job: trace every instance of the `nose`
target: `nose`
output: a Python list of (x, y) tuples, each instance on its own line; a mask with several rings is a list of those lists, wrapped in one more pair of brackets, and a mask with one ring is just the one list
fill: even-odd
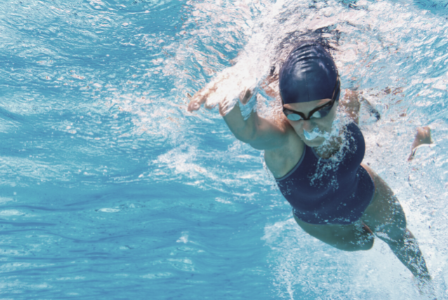
[(313, 124), (312, 125), (310, 120), (303, 120), (302, 127), (302, 129), (307, 131), (308, 132), (312, 132), (315, 126)]

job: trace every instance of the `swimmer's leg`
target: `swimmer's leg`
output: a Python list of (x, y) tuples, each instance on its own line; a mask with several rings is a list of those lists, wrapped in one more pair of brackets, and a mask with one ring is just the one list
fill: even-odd
[(360, 221), (359, 223), (348, 225), (336, 225), (332, 224), (322, 225), (316, 225), (303, 222), (294, 215), (295, 220), (302, 229), (309, 234), (327, 244), (344, 251), (351, 251), (368, 250), (373, 247), (374, 238), (373, 234), (368, 227)]
[(377, 237), (386, 242), (396, 256), (412, 273), (416, 279), (426, 282), (430, 281), (431, 279), (425, 260), (419, 248), (417, 241), (410, 231), (406, 227), (406, 218), (403, 210), (398, 200), (394, 195), (392, 191), (386, 183), (368, 167), (363, 165), (372, 177), (376, 187), (374, 198), (364, 213), (361, 219), (374, 233)]

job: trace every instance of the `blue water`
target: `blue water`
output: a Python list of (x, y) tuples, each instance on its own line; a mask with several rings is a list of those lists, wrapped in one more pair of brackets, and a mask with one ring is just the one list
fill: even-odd
[[(290, 31), (310, 29), (324, 32), (341, 50), (335, 54), (344, 87), (356, 87), (382, 113), (382, 119), (375, 124), (364, 111), (360, 123), (368, 146), (365, 159), (395, 191), (405, 210), (409, 226), (418, 239), (432, 275), (438, 299), (448, 299), (447, 203), (448, 189), (448, 110), (446, 106), (448, 83), (448, 9), (445, 1), (267, 1), (179, 1), (159, 0), (23, 1), (13, 0), (0, 3), (0, 168), (0, 299), (421, 299), (409, 273), (380, 240), (371, 251), (357, 253), (341, 252), (313, 239), (298, 228), (291, 216), (290, 208), (279, 192), (272, 177), (264, 167), (262, 154), (235, 140), (215, 109), (191, 114), (186, 111), (187, 93), (193, 94), (227, 67), (238, 54), (259, 61), (253, 72), (256, 78), (273, 59), (272, 47)], [(428, 124), (432, 129), (435, 144), (419, 149), (413, 162), (407, 162), (415, 128)]]

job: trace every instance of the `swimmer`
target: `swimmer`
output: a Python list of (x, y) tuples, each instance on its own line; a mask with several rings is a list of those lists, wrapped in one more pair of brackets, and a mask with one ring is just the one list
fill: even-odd
[[(291, 205), (294, 219), (305, 232), (325, 243), (341, 250), (348, 251), (370, 250), (376, 237), (388, 244), (395, 255), (411, 272), (418, 281), (421, 288), (432, 280), (414, 235), (407, 229), (405, 213), (390, 187), (368, 166), (362, 163), (365, 152), (365, 141), (357, 123), (360, 103), (356, 92), (347, 90), (345, 99), (339, 100), (341, 89), (338, 71), (326, 45), (312, 40), (299, 42), (285, 60), (276, 76), (271, 72), (264, 86), (265, 92), (281, 99), (282, 112), (271, 119), (261, 118), (254, 109), (245, 119), (241, 111), (252, 101), (257, 101), (250, 89), (242, 91), (239, 98), (239, 103), (233, 104), (225, 98), (219, 104), (219, 110), (229, 128), (237, 139), (259, 150), (264, 150), (264, 157), (267, 167), (273, 175), (281, 193)], [(192, 97), (188, 107), (189, 112), (199, 109), (216, 89), (217, 82), (198, 92)], [(340, 106), (344, 106), (350, 121), (344, 123), (338, 112)], [(425, 142), (428, 131), (419, 134), (414, 148)], [(278, 81), (278, 93), (269, 88), (270, 83)]]

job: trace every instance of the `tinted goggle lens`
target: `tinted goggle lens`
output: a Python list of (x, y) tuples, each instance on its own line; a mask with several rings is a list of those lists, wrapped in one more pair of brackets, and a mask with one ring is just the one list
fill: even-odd
[(290, 114), (286, 114), (286, 116), (289, 120), (294, 121), (298, 121), (303, 119), (299, 114), (293, 113), (288, 113)]
[(307, 120), (315, 118), (323, 118), (329, 114), (333, 106), (335, 101), (333, 100), (326, 105), (315, 111), (310, 114), (308, 118), (297, 112), (284, 108), (283, 111), (287, 118), (292, 121)]

